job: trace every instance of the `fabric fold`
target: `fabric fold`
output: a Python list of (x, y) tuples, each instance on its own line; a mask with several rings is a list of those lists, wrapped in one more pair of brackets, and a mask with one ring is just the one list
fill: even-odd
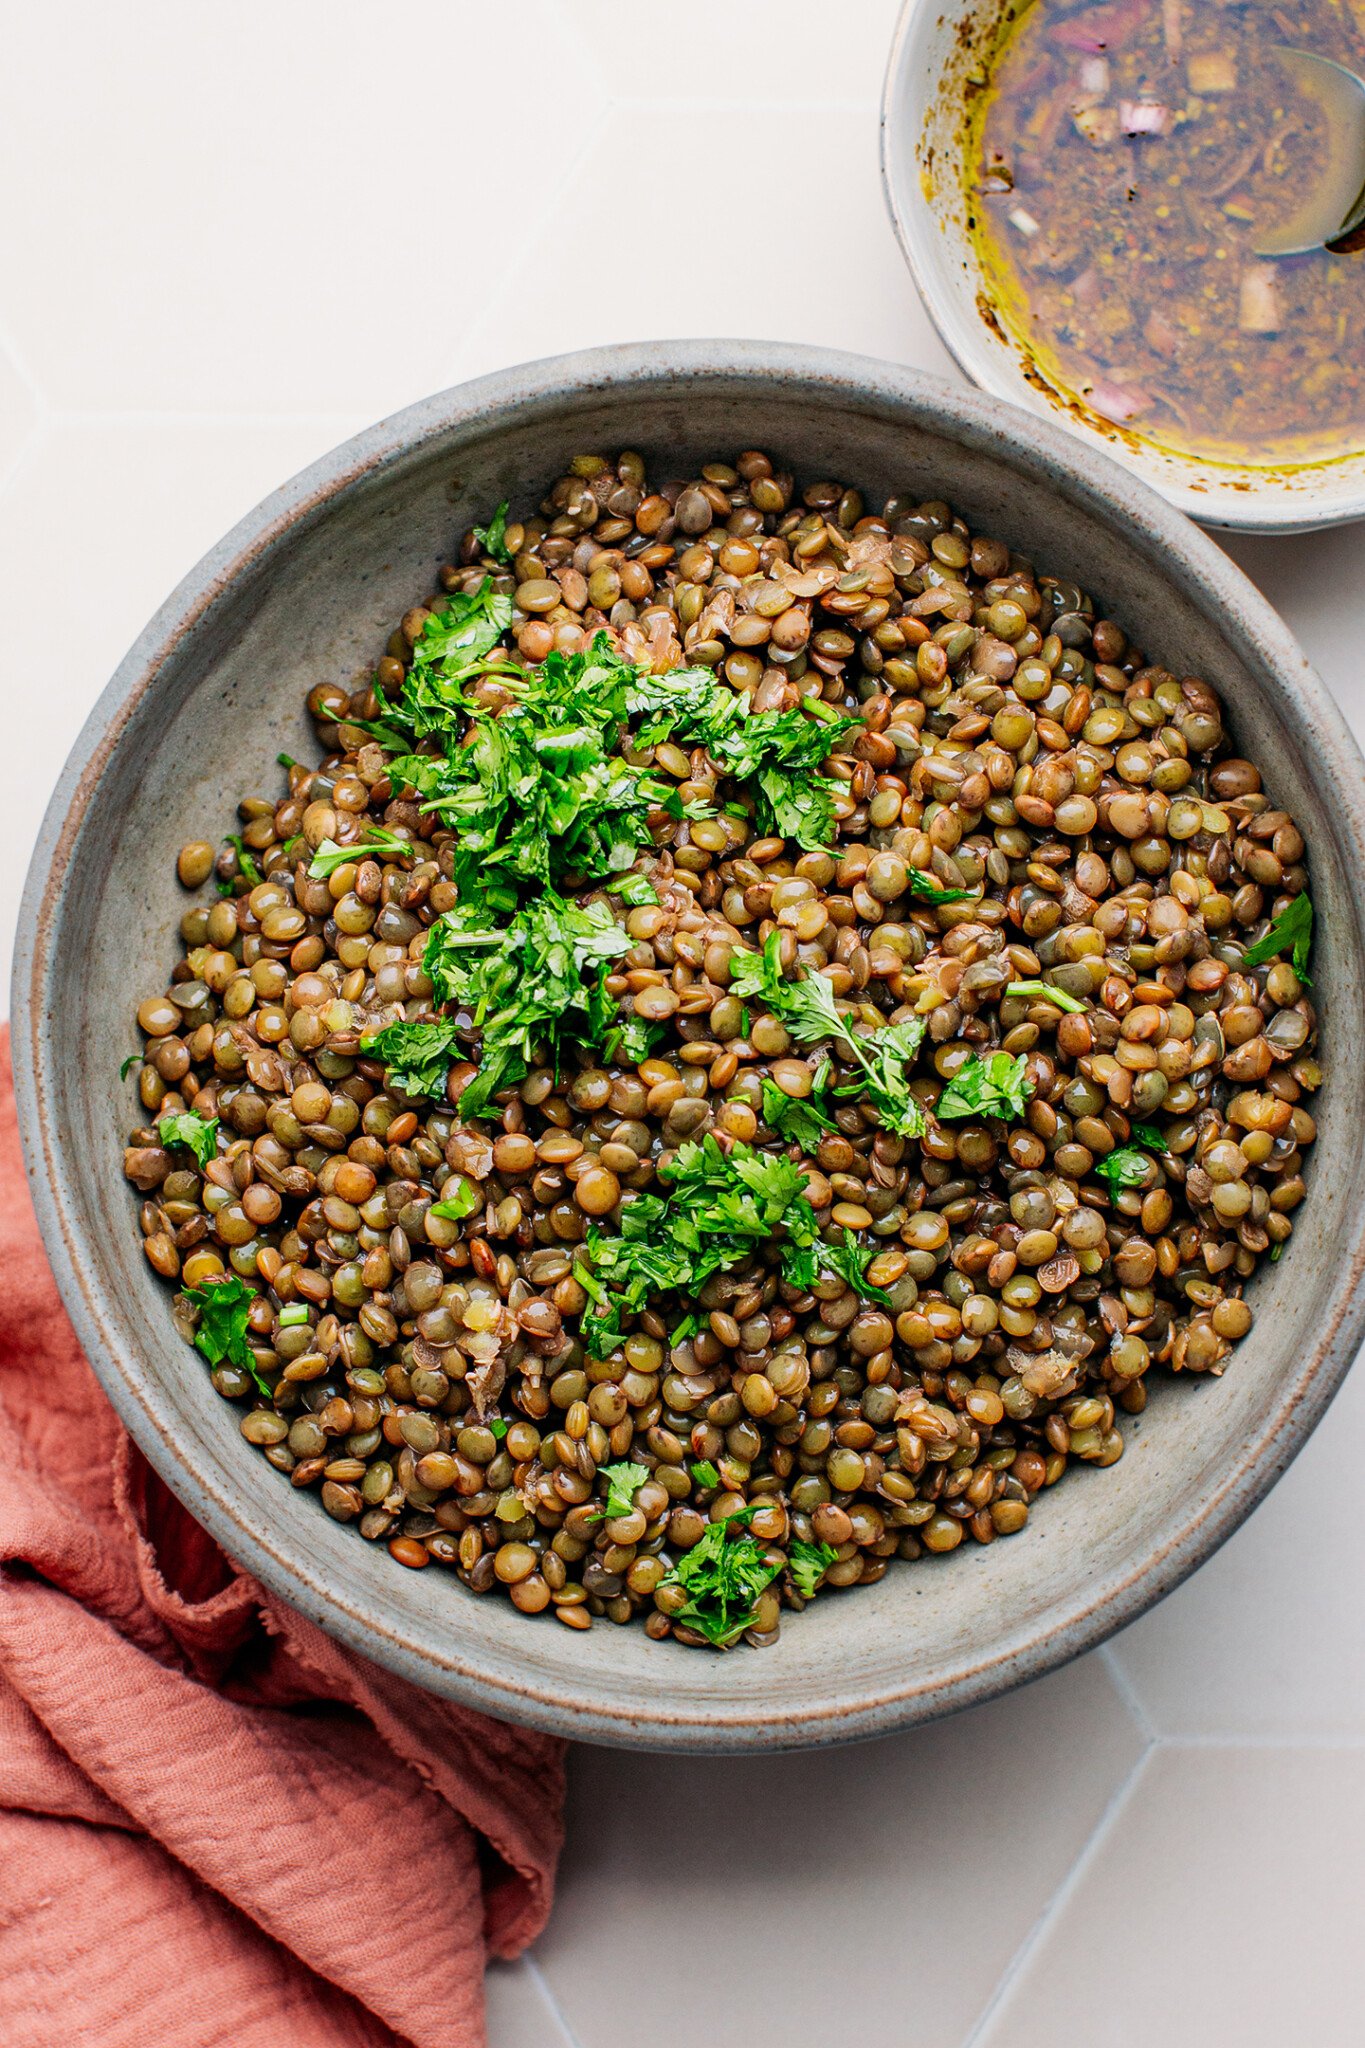
[(347, 1651), (236, 1568), (164, 1487), (120, 1426), (80, 1351), (44, 1259), (19, 1154), (6, 1033), (0, 1033), (0, 1448), (6, 1479), (0, 1493), (0, 1965), (7, 2048), (146, 2048), (284, 2048), (482, 2047), (485, 1955), (513, 1956), (539, 1932), (548, 1913), (562, 1827), (563, 1745), (436, 1699)]

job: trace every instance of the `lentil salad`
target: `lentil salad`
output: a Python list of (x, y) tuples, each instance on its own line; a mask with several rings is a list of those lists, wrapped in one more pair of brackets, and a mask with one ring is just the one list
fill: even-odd
[(238, 836), (181, 850), (180, 880), (223, 892), (186, 912), (171, 986), (142, 1004), (141, 1125), (125, 1153), (151, 1265), (179, 1287), (173, 1314), (270, 1463), (409, 1568), (437, 1565), (578, 1629), (601, 1617), (691, 1644), (772, 1641), (783, 1611), (912, 1559), (1015, 1533), (1070, 1463), (1114, 1463), (1152, 1367), (1218, 1373), (1252, 1320), (1244, 1283), (1291, 1233), (1319, 1073), (1307, 961), (1311, 922), (1302, 835), (1230, 747), (1215, 692), (1154, 665), (1087, 597), (931, 503), (898, 496), (870, 516), (854, 489), (795, 482), (753, 450), (652, 491), (639, 456), (577, 458), (531, 518), (472, 528), (430, 600), (408, 612), (372, 676), (310, 692), (322, 763), (287, 763), (287, 794), (243, 800)]

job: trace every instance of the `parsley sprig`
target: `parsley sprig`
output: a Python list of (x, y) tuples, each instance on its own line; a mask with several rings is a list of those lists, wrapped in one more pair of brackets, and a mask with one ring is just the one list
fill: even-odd
[(799, 1043), (815, 1043), (833, 1038), (862, 1073), (858, 1083), (838, 1093), (866, 1093), (886, 1127), (905, 1137), (918, 1137), (928, 1129), (923, 1106), (910, 1090), (909, 1073), (925, 1035), (925, 1018), (915, 1015), (898, 1024), (885, 1026), (869, 1037), (854, 1033), (838, 1008), (833, 989), (824, 974), (810, 973), (797, 983), (786, 980), (780, 964), (780, 933), (771, 933), (761, 953), (736, 955), (731, 961), (731, 990), (742, 997), (759, 997)]
[(201, 1284), (184, 1290), (184, 1298), (199, 1310), (199, 1322), (193, 1342), (213, 1367), (227, 1361), (249, 1372), (263, 1396), (271, 1397), (272, 1389), (258, 1367), (248, 1342), (248, 1320), (251, 1307), (257, 1297), (236, 1273), (213, 1276)]
[(695, 1631), (716, 1648), (728, 1648), (751, 1626), (758, 1599), (781, 1569), (780, 1563), (769, 1562), (765, 1547), (743, 1527), (757, 1510), (752, 1505), (723, 1520), (709, 1523), (699, 1542), (680, 1556), (661, 1584), (682, 1589), (688, 1599), (672, 1618)]

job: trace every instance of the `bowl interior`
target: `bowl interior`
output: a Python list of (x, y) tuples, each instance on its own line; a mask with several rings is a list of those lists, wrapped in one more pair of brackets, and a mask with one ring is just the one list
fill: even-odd
[(981, 388), (1049, 419), (1132, 469), (1193, 518), (1211, 525), (1248, 531), (1293, 532), (1365, 517), (1365, 451), (1341, 459), (1263, 470), (1170, 453), (1064, 399), (1046, 384), (1018, 341), (988, 311), (990, 299), (967, 227), (968, 202), (963, 179), (963, 117), (972, 80), (980, 78), (1006, 14), (1020, 11), (1017, 0), (905, 0), (886, 75), (882, 117), (882, 161), (887, 200), (900, 244), (931, 316), (960, 366)]
[(30, 882), (16, 992), (16, 1055), (36, 1197), (50, 1252), (88, 1353), (144, 1450), (233, 1555), (342, 1638), (431, 1687), (504, 1714), (607, 1741), (666, 1747), (789, 1745), (872, 1733), (961, 1704), (1046, 1669), (1139, 1612), (1223, 1537), (1288, 1461), (1332, 1393), (1357, 1341), (1350, 1294), (1360, 1261), (1362, 1064), (1349, 1058), (1332, 1074), (1307, 1204), (1286, 1257), (1255, 1281), (1256, 1329), (1222, 1380), (1160, 1384), (1114, 1469), (1076, 1474), (1040, 1503), (1021, 1538), (894, 1570), (877, 1587), (821, 1601), (764, 1654), (693, 1654), (602, 1623), (585, 1635), (522, 1619), (505, 1601), (472, 1597), (450, 1576), (406, 1573), (287, 1486), (244, 1440), (197, 1358), (173, 1334), (167, 1292), (143, 1261), (119, 1147), (136, 1111), (118, 1063), (138, 1043), (131, 1012), (169, 974), (185, 899), (173, 872), (181, 842), (230, 830), (239, 795), (279, 789), (278, 749), (306, 756), (314, 745), (301, 700), (319, 679), (351, 680), (376, 659), (394, 619), (428, 591), (459, 530), (502, 498), (532, 504), (576, 451), (638, 447), (657, 476), (688, 474), (697, 460), (762, 445), (806, 480), (832, 475), (857, 483), (874, 504), (894, 489), (947, 498), (975, 524), (1079, 583), (1166, 664), (1214, 681), (1231, 707), (1234, 734), (1308, 833), (1319, 916), (1318, 996), (1330, 1015), (1358, 1015), (1361, 994), (1360, 761), (1333, 706), (1269, 611), (1214, 546), (1116, 471), (1005, 408), (856, 359), (727, 344), (716, 367), (698, 345), (565, 360), (446, 395), (338, 452), (247, 520), (173, 598), (112, 683), (59, 787)]

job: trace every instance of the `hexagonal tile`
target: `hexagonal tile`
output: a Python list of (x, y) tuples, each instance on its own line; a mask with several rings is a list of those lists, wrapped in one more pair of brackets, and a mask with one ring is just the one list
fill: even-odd
[(1365, 1825), (1365, 1750), (1209, 1750), (1172, 1748), (1156, 1750), (1112, 1825), (1079, 1870), (973, 2048), (1057, 2048), (1058, 2042), (1120, 2048), (1147, 2041), (1257, 2048), (1312, 2040), (1316, 2048), (1358, 2048), (1365, 1995), (1365, 1948), (1359, 1938), (1358, 1828)]
[(580, 1748), (571, 1757), (570, 1825), (556, 1908), (535, 1955), (580, 2048), (619, 2048), (623, 1986), (630, 1985), (631, 2029), (656, 2048), (752, 2048), (758, 2012), (764, 2036), (838, 2040), (853, 2026), (905, 2048), (940, 2048), (960, 2040), (1143, 1748), (1100, 1660), (1092, 1657), (1011, 1697), (913, 1734), (836, 1751), (749, 1759), (667, 1759)]
[(1357, 1367), (1298, 1460), (1246, 1525), (1197, 1574), (1111, 1646), (1159, 1733), (1173, 1735), (1338, 1735), (1365, 1738), (1365, 1578), (1351, 1561), (1360, 1557), (1357, 1484), (1358, 1447), (1365, 1424), (1365, 1373)]
[[(946, 374), (953, 368), (908, 278), (877, 190), (877, 123), (866, 109), (833, 108), (800, 113), (759, 104), (742, 110), (674, 106), (614, 109), (567, 176), (557, 207), (526, 223), (519, 255), (463, 340), (462, 353), (481, 369), (494, 368), (518, 352), (530, 308), (547, 316), (535, 331), (542, 350), (584, 347), (629, 338), (743, 335), (822, 343), (878, 354)], [(653, 179), (622, 188), (623, 167), (646, 138)], [(674, 203), (688, 178), (698, 179), (696, 210)]]
[(10, 776), (0, 824), (0, 1008), (8, 1008), (8, 967), (23, 875), (49, 794), (82, 723), (128, 646), (184, 573), (257, 500), (363, 422), (344, 419), (266, 423), (51, 420), (0, 496), (0, 610), (6, 622), (7, 712), (13, 761), (24, 769)]
[(400, 7), (244, 4), (215, 11), (155, 1), (138, 8), (135, 29), (115, 10), (83, 9), (77, 33), (63, 8), (28, 10), (0, 78), (0, 180), (11, 193), (0, 313), (53, 405), (113, 409), (328, 411), (361, 406), (370, 417), (436, 389), (460, 373), (456, 339), (483, 299), (527, 161), (543, 187), (604, 87), (556, 30), (554, 0), (521, 0), (517, 8), (450, 8), (437, 0), (408, 0)]
[(747, 108), (797, 103), (826, 107), (839, 102), (855, 102), (870, 109), (877, 106), (899, 0), (863, 0), (840, 20), (841, 33), (833, 34), (827, 0), (715, 0), (692, 0), (683, 14), (667, 7), (622, 7), (619, 0), (567, 0), (563, 16), (577, 28), (616, 95), (648, 99), (651, 105), (674, 99), (740, 103)]

